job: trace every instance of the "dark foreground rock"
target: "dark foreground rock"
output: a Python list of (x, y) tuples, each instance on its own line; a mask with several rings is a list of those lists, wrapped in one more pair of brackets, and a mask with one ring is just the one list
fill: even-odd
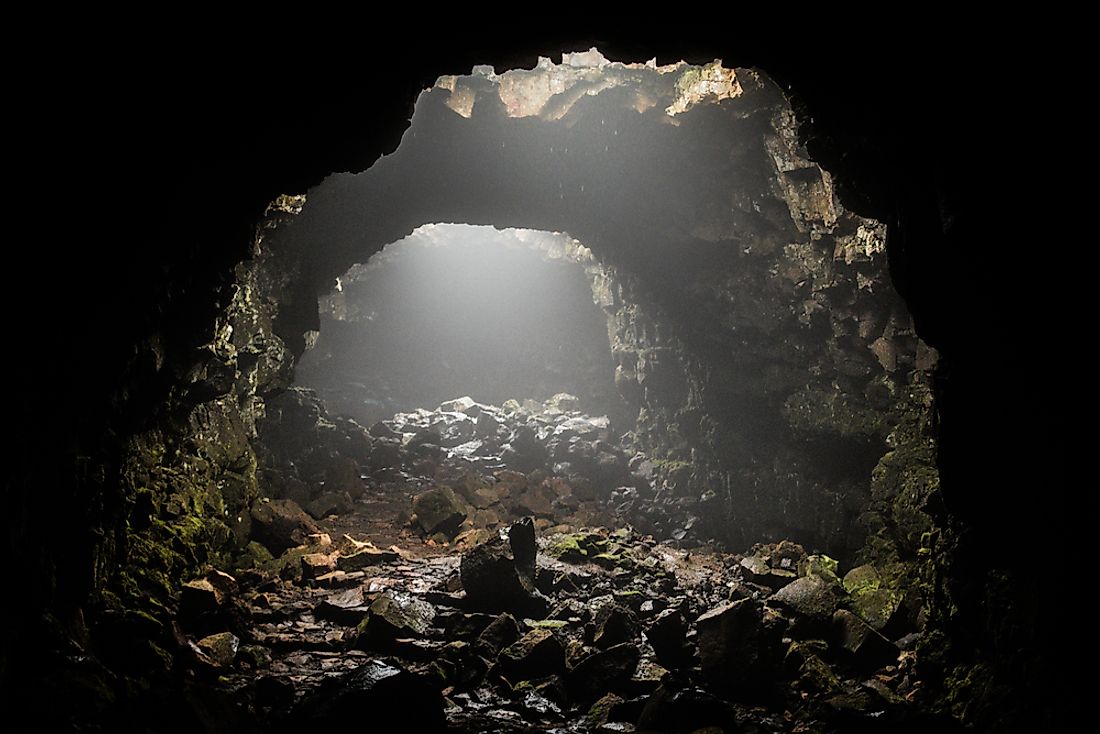
[(507, 539), (497, 536), (477, 546), (462, 556), (460, 574), (468, 605), (473, 609), (491, 612), (511, 612), (517, 615), (540, 618), (545, 615), (549, 607), (547, 600), (538, 590), (535, 584), (534, 571), (536, 552), (533, 527), (529, 520), (513, 524)]
[(286, 731), (313, 731), (315, 727), (340, 727), (352, 731), (417, 731), (443, 734), (447, 729), (442, 696), (437, 686), (428, 679), (414, 674), (397, 665), (381, 660), (371, 660), (354, 672), (328, 681), (301, 702), (292, 713)]

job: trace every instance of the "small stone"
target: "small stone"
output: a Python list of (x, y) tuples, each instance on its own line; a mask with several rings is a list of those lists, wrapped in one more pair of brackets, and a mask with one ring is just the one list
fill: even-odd
[(240, 641), (236, 636), (229, 632), (222, 632), (202, 638), (196, 644), (197, 648), (211, 661), (218, 667), (227, 668), (231, 666), (236, 656)]
[(597, 648), (605, 649), (621, 643), (634, 641), (639, 634), (637, 619), (633, 612), (616, 603), (603, 605), (595, 619), (596, 629), (593, 639), (593, 643)]
[(476, 639), (475, 646), (486, 658), (495, 658), (502, 649), (516, 641), (520, 635), (519, 624), (511, 614), (502, 613), (486, 626)]

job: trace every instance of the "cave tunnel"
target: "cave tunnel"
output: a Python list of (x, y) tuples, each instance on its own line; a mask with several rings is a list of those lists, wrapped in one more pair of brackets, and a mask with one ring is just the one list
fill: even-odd
[[(117, 250), (88, 248), (49, 269), (75, 304), (61, 353), (101, 355), (77, 372), (64, 360), (13, 377), (35, 387), (19, 396), (22, 458), (9, 467), (8, 554), (34, 592), (5, 634), (2, 668), (7, 705), (40, 727), (84, 731), (276, 731), (364, 723), (380, 731), (1046, 731), (1069, 715), (1053, 652), (1060, 635), (1042, 586), (1063, 573), (1014, 548), (1047, 543), (1063, 510), (1057, 491), (1038, 509), (1020, 502), (1019, 488), (1050, 480), (1040, 466), (1047, 438), (1016, 434), (1040, 403), (1017, 389), (1012, 406), (999, 398), (1018, 383), (993, 360), (1015, 305), (990, 324), (989, 300), (1012, 266), (986, 256), (1005, 243), (1002, 180), (973, 181), (971, 167), (988, 164), (972, 143), (986, 103), (964, 84), (942, 86), (920, 107), (894, 86), (924, 78), (900, 49), (881, 66), (843, 57), (832, 68), (751, 44), (568, 42), (463, 46), (452, 39), (397, 70), (378, 49), (370, 74), (305, 63), (282, 80), (307, 100), (242, 100), (241, 82), (272, 79), (263, 65), (221, 79), (223, 58), (181, 68), (164, 58), (164, 91), (117, 109), (154, 122), (144, 131), (105, 125), (97, 145), (112, 152), (126, 209), (98, 207), (83, 218), (118, 230)], [(1022, 373), (1039, 374), (1027, 352), (1016, 359)], [(977, 71), (959, 56), (960, 81)], [(63, 429), (43, 418), (72, 415)]]

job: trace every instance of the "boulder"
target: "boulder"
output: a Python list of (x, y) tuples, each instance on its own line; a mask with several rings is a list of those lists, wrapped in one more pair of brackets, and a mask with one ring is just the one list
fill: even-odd
[(412, 503), (413, 512), (416, 514), (417, 522), (425, 534), (430, 535), (442, 533), (449, 538), (454, 536), (462, 522), (466, 519), (466, 510), (456, 497), (452, 489), (444, 486), (432, 489), (415, 496)]
[(463, 554), (460, 564), (460, 576), (470, 609), (492, 612), (510, 612), (522, 616), (543, 618), (549, 607), (547, 600), (535, 587), (535, 548), (533, 523), (528, 518), (511, 526), (507, 539), (497, 536)]
[(833, 614), (838, 609), (839, 601), (830, 584), (820, 576), (813, 575), (800, 578), (785, 586), (768, 598), (767, 605), (783, 610), (791, 619), (791, 635), (798, 637), (826, 636), (831, 623)]
[(639, 647), (631, 643), (622, 643), (594, 653), (582, 658), (570, 671), (567, 680), (571, 698), (580, 704), (590, 704), (608, 693), (623, 693), (628, 689), (640, 659)]
[(833, 616), (833, 632), (835, 644), (845, 653), (851, 663), (864, 672), (872, 672), (896, 661), (900, 650), (891, 642), (852, 612), (840, 608)]
[(423, 636), (435, 618), (435, 610), (432, 605), (408, 594), (396, 591), (385, 591), (370, 604), (367, 614), (357, 628), (357, 646), (363, 649), (387, 648), (396, 638)]
[(712, 694), (677, 679), (666, 679), (647, 701), (636, 724), (639, 730), (661, 732), (668, 734), (687, 734), (691, 732), (715, 730), (725, 732), (735, 732), (740, 730), (734, 710), (730, 705)]
[(304, 508), (311, 517), (319, 520), (330, 515), (346, 514), (352, 507), (350, 499), (346, 493), (324, 492), (316, 498), (308, 502)]
[(371, 659), (350, 674), (328, 678), (293, 710), (287, 723), (287, 731), (318, 731), (322, 728), (337, 727), (350, 730), (361, 729), (367, 720), (372, 731), (406, 731), (411, 729), (428, 734), (444, 734), (447, 730), (443, 699), (438, 687), (430, 677), (413, 674), (389, 662)]
[(262, 544), (274, 554), (279, 555), (288, 549), (304, 543), (310, 534), (319, 533), (320, 529), (309, 515), (294, 500), (270, 500), (262, 498), (253, 504), (251, 511), (253, 538)]
[(497, 659), (497, 670), (512, 683), (561, 673), (565, 672), (565, 649), (553, 631), (548, 629), (534, 629), (503, 649)]
[(341, 555), (336, 558), (336, 568), (342, 571), (349, 572), (376, 565), (397, 560), (400, 556), (394, 551), (368, 546), (357, 550), (347, 555)]
[(597, 648), (605, 649), (621, 643), (635, 641), (639, 633), (638, 622), (635, 614), (630, 610), (616, 603), (611, 603), (601, 607), (595, 618), (595, 632), (593, 638), (593, 643)]
[(778, 660), (779, 634), (765, 618), (766, 611), (757, 600), (747, 598), (722, 605), (700, 616), (696, 622), (698, 651), (704, 675), (716, 685), (750, 688), (756, 690), (767, 688), (775, 676)]
[(646, 637), (653, 648), (657, 659), (664, 667), (675, 668), (689, 665), (694, 652), (686, 640), (688, 626), (680, 609), (676, 607), (664, 610), (651, 620), (645, 630)]

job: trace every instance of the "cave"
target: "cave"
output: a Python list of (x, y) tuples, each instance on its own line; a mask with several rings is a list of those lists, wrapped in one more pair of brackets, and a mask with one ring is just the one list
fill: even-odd
[[(313, 60), (274, 82), (266, 66), (235, 65), (216, 55), (196, 66), (163, 56), (164, 91), (117, 108), (118, 120), (150, 108), (148, 129), (113, 124), (92, 130), (115, 159), (114, 209), (97, 200), (84, 218), (119, 232), (116, 250), (85, 249), (60, 263), (19, 253), (18, 272), (40, 273), (71, 302), (61, 318), (37, 309), (26, 339), (62, 339), (57, 359), (16, 364), (22, 433), (8, 473), (7, 556), (29, 587), (3, 640), (3, 694), (38, 727), (86, 731), (276, 731), (364, 724), (382, 731), (1047, 731), (1071, 719), (1056, 653), (1064, 642), (1049, 596), (1067, 565), (1049, 557), (1065, 508), (1060, 485), (1035, 507), (1023, 488), (1055, 485), (1044, 462), (1050, 436), (1025, 431), (1045, 408), (1000, 363), (1018, 302), (990, 306), (1015, 275), (1003, 244), (1023, 236), (1005, 225), (1006, 182), (972, 172), (996, 170), (992, 131), (972, 137), (985, 108), (964, 81), (975, 66), (956, 58), (959, 76), (918, 105), (906, 94), (926, 72), (899, 48), (877, 65), (856, 54), (829, 66), (743, 40), (738, 50), (729, 41), (465, 43), (450, 38), (400, 69), (379, 48), (343, 67)], [(302, 96), (292, 104), (240, 94), (268, 83)], [(1014, 366), (1038, 381), (1040, 350), (1022, 350)], [(123, 97), (136, 80), (116, 79)]]

